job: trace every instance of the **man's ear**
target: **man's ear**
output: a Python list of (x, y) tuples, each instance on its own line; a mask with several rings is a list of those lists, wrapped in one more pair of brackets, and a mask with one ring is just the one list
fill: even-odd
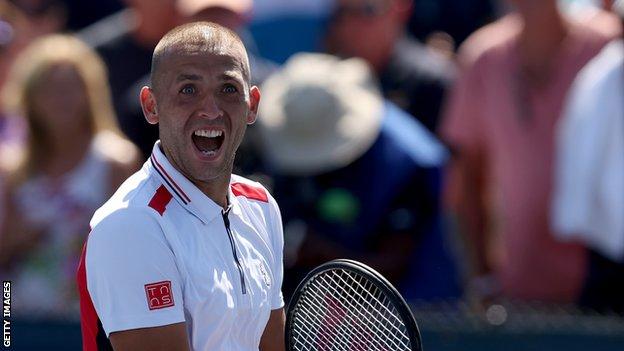
[(159, 119), (157, 111), (157, 102), (153, 91), (150, 87), (144, 86), (140, 92), (140, 101), (142, 109), (144, 116), (148, 123), (155, 125), (159, 122)]
[(252, 86), (250, 90), (250, 98), (249, 107), (250, 107), (246, 122), (250, 125), (254, 123), (256, 121), (258, 109), (259, 104), (261, 96), (259, 88), (256, 86)]

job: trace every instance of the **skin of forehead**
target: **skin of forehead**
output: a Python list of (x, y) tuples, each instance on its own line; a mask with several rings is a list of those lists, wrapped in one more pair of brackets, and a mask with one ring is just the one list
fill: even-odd
[(202, 38), (198, 36), (192, 40), (188, 40), (183, 42), (176, 42), (166, 46), (162, 50), (156, 73), (157, 80), (161, 81), (166, 74), (167, 66), (173, 59), (177, 59), (196, 56), (204, 54), (210, 54), (228, 56), (233, 58), (235, 66), (240, 70), (243, 79), (248, 86), (249, 84), (248, 57), (245, 49), (242, 43), (232, 39), (222, 37), (215, 40), (209, 37), (213, 36), (205, 32), (205, 36)]

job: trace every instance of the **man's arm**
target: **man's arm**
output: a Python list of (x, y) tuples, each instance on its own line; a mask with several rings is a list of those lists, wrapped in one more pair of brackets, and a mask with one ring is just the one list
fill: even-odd
[(449, 169), (447, 195), (453, 212), (457, 217), (460, 232), (469, 264), (469, 269), (465, 289), (466, 297), (476, 308), (481, 309), (483, 305), (500, 294), (500, 284), (492, 274), (491, 260), (492, 256), (490, 250), (494, 239), (489, 225), (490, 199), (488, 195), (488, 182), (486, 172), (487, 166), (483, 156), (472, 155), (465, 153), (460, 155), (455, 155)]
[(148, 328), (143, 328), (111, 333), (109, 337), (114, 350), (119, 351), (186, 351), (190, 350), (186, 329), (186, 323), (183, 322), (164, 326)]
[(491, 273), (487, 258), (488, 237), (487, 232), (487, 214), (485, 165), (482, 157), (465, 153), (461, 155), (455, 155), (450, 165), (448, 174), (449, 182), (447, 189), (447, 196), (453, 211), (457, 217), (468, 252), (471, 268), (470, 274), (475, 277)]
[(283, 254), (284, 238), (281, 214), (277, 203), (273, 197), (269, 195), (269, 202), (271, 206), (270, 216), (273, 230), (272, 237), (273, 250), (275, 259), (273, 263), (274, 280), (270, 299), (270, 303), (272, 310), (260, 341), (259, 351), (285, 351), (285, 322), (284, 301), (281, 289), (283, 280)]
[(272, 310), (268, 321), (262, 336), (261, 338), (259, 350), (262, 351), (285, 351), (285, 313), (283, 308), (280, 309)]
[[(80, 300), (86, 304), (92, 303), (95, 311), (109, 340), (116, 350), (137, 350), (132, 341), (140, 342), (146, 349), (167, 349), (170, 344), (172, 350), (188, 350), (186, 338), (182, 338), (183, 342), (179, 343), (180, 337), (175, 336), (186, 331), (184, 327), (185, 316), (183, 306), (182, 280), (173, 253), (167, 244), (157, 213), (151, 209), (137, 208), (124, 208), (110, 213), (95, 225), (89, 236), (84, 253), (84, 294)], [(161, 342), (158, 337), (151, 337), (161, 330), (168, 331), (176, 324), (182, 324), (176, 329), (178, 333), (164, 333), (167, 342)], [(91, 333), (85, 343), (93, 343), (99, 334)], [(88, 326), (88, 320), (83, 320), (83, 326)], [(186, 348), (173, 347), (178, 343)], [(152, 348), (154, 342), (158, 347)]]

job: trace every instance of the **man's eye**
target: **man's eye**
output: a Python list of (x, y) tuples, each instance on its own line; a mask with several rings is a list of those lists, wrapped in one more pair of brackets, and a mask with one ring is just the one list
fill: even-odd
[(235, 86), (231, 85), (228, 84), (223, 87), (223, 92), (229, 94), (235, 93), (239, 91), (238, 90)]
[(181, 93), (186, 95), (195, 93), (196, 89), (192, 86), (185, 86), (180, 90), (180, 94)]

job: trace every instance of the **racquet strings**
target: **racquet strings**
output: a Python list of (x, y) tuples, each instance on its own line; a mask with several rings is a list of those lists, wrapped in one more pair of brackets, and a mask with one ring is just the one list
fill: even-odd
[(393, 351), (412, 350), (407, 329), (399, 313), (385, 293), (365, 277), (349, 270), (333, 269), (321, 273), (310, 280), (303, 290), (293, 316), (292, 333), (294, 350), (309, 351)]

